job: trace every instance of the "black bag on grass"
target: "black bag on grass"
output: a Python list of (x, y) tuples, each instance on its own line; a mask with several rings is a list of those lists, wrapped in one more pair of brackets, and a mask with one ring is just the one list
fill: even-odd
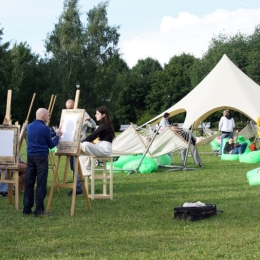
[(215, 204), (206, 204), (206, 206), (192, 207), (182, 207), (184, 206), (176, 207), (174, 209), (174, 219), (184, 220), (189, 221), (194, 221), (203, 219), (211, 217), (217, 214), (217, 208)]

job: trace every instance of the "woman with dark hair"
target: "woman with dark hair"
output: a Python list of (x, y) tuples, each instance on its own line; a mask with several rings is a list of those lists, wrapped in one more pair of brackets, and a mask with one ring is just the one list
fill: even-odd
[[(84, 176), (89, 176), (91, 168), (89, 156), (109, 156), (112, 152), (112, 142), (115, 137), (115, 134), (111, 123), (109, 114), (108, 109), (104, 106), (102, 106), (98, 108), (97, 107), (95, 116), (97, 121), (99, 122), (99, 125), (94, 132), (85, 138), (82, 142), (80, 146), (82, 152), (79, 158), (82, 170)], [(98, 139), (98, 142), (94, 144), (93, 141)]]

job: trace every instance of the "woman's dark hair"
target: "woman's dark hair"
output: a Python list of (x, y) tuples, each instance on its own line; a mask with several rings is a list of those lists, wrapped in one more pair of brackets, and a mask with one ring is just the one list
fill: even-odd
[(105, 118), (104, 116), (100, 121), (102, 123), (103, 123), (107, 124), (108, 128), (108, 130), (111, 134), (111, 135), (113, 138), (114, 140), (115, 136), (114, 130), (111, 123), (108, 109), (104, 106), (100, 106), (102, 107), (98, 107), (96, 110), (103, 115), (105, 114)]
[(165, 112), (163, 117), (166, 118), (170, 115), (167, 111), (166, 114)]

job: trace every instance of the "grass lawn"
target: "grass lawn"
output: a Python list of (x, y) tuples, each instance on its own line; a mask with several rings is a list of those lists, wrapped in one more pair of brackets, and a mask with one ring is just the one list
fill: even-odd
[[(97, 200), (91, 201), (92, 210), (88, 210), (84, 199), (81, 195), (76, 198), (75, 217), (70, 217), (71, 198), (67, 196), (68, 189), (61, 188), (59, 192), (55, 190), (51, 208), (54, 217), (44, 218), (24, 217), (21, 212), (23, 196), (20, 192), (19, 211), (15, 211), (13, 205), (8, 204), (8, 199), (0, 197), (1, 213), (1, 240), (0, 244), (1, 250), (0, 259), (145, 259), (260, 259), (260, 252), (259, 199), (260, 187), (250, 187), (246, 178), (247, 171), (259, 167), (259, 164), (244, 164), (237, 161), (220, 161), (220, 157), (209, 155), (202, 155), (203, 168), (198, 168), (189, 157), (187, 165), (198, 169), (193, 171), (174, 171), (168, 172), (163, 168), (157, 172), (149, 174), (133, 174), (129, 176), (124, 173), (114, 172), (114, 200)], [(194, 202), (199, 201), (206, 203), (216, 203), (217, 209), (225, 211), (209, 219), (195, 222), (187, 222), (173, 219), (173, 208), (181, 205), (185, 202)], [(173, 163), (180, 166), (180, 157), (174, 153)], [(48, 191), (50, 191), (53, 173), (49, 170)], [(200, 149), (204, 151), (210, 151), (209, 145)], [(47, 207), (48, 195), (44, 202)], [(60, 177), (64, 169), (60, 167)], [(22, 158), (26, 159), (24, 149)]]

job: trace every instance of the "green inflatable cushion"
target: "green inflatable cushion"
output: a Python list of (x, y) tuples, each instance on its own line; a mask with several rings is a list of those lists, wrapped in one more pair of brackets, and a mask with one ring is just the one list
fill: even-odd
[(156, 158), (152, 159), (156, 161), (155, 162), (160, 164), (161, 165), (171, 165), (172, 161), (172, 160), (169, 155), (165, 154), (166, 155), (159, 156), (159, 157), (155, 159)]
[(252, 186), (256, 186), (260, 185), (260, 174), (256, 174), (258, 175), (252, 176), (249, 180), (249, 185)]
[(252, 151), (252, 152), (245, 154), (240, 155), (239, 160), (240, 162), (249, 163), (259, 163), (260, 161), (260, 151)]
[(211, 142), (211, 146), (213, 150), (219, 150), (220, 148), (220, 147), (217, 141), (215, 139)]
[(119, 168), (123, 168), (123, 166), (127, 163), (136, 159), (141, 159), (143, 155), (123, 155), (125, 156), (120, 156), (117, 161), (113, 162), (113, 166)]
[(258, 168), (256, 168), (252, 170), (247, 172), (247, 176), (246, 174), (248, 180), (252, 177), (256, 176), (254, 175), (259, 175), (260, 173), (260, 167)]
[(221, 160), (228, 161), (226, 160), (233, 161), (239, 160), (239, 154), (222, 154), (221, 156)]
[[(147, 157), (145, 157), (142, 162), (140, 166), (138, 167), (137, 171), (140, 173), (150, 173), (158, 170), (158, 166), (156, 162), (152, 159)], [(123, 168), (124, 171), (127, 172), (132, 169), (136, 169), (139, 164), (141, 160), (142, 159), (137, 159), (132, 161), (131, 161), (125, 164)]]

